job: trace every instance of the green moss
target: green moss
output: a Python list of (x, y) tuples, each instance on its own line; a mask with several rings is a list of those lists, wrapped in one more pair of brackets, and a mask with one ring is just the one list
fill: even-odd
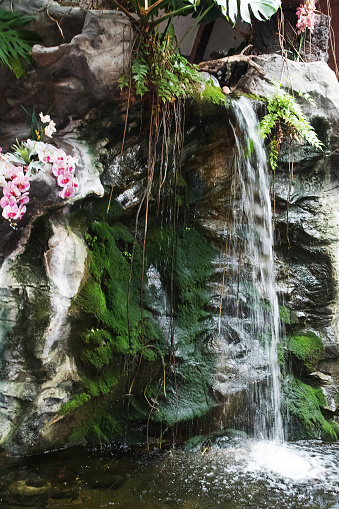
[[(146, 270), (151, 263), (158, 268), (164, 289), (172, 299), (173, 330), (175, 330), (175, 352), (170, 347), (170, 331), (162, 331), (151, 315), (152, 299), (158, 299), (157, 295), (147, 291), (147, 278), (144, 274), (144, 291), (141, 303), (142, 265), (142, 251), (127, 228), (117, 221), (114, 215), (107, 221), (101, 220), (103, 211), (98, 213), (90, 208), (91, 217), (96, 219), (89, 224), (86, 239), (89, 251), (87, 275), (74, 302), (74, 307), (87, 317), (81, 322), (88, 324), (85, 330), (74, 331), (72, 343), (82, 380), (82, 393), (63, 407), (62, 412), (68, 418), (74, 418), (75, 426), (71, 441), (92, 440), (117, 439), (124, 426), (137, 421), (147, 422), (150, 414), (151, 420), (168, 425), (202, 416), (214, 405), (211, 390), (215, 359), (208, 349), (210, 329), (208, 308), (210, 295), (206, 288), (206, 284), (212, 272), (212, 260), (215, 253), (206, 240), (194, 227), (179, 226), (176, 233), (169, 229), (154, 229), (149, 231), (145, 264)], [(127, 418), (123, 410), (125, 397), (128, 393), (130, 404)], [(152, 403), (157, 409), (150, 413)]]
[(314, 388), (289, 375), (284, 381), (283, 387), (284, 403), (287, 413), (288, 420), (289, 438), (295, 440), (320, 438), (325, 441), (335, 441), (339, 438), (338, 431), (338, 426), (334, 423), (326, 420), (323, 415), (321, 409), (326, 403), (324, 395), (320, 388)]
[(59, 412), (61, 415), (67, 415), (84, 404), (85, 403), (89, 401), (91, 397), (88, 393), (83, 393), (78, 395), (71, 400), (61, 406), (61, 408)]
[(280, 342), (278, 342), (277, 345), (277, 355), (278, 363), (280, 367), (281, 371), (283, 371), (285, 367), (286, 361), (285, 356), (285, 352), (284, 345)]
[(223, 92), (221, 91), (220, 87), (215, 86), (211, 79), (211, 82), (204, 84), (204, 89), (201, 95), (201, 99), (206, 102), (221, 106), (228, 106), (229, 102), (227, 98)]
[(210, 332), (210, 327), (208, 307), (210, 295), (206, 288), (206, 284), (212, 272), (212, 260), (215, 253), (206, 240), (194, 227), (180, 226), (175, 233), (168, 229), (155, 230), (149, 237), (147, 259), (157, 267), (167, 293), (172, 296), (172, 308), (175, 334), (175, 347), (171, 356), (166, 362), (165, 382), (166, 390), (159, 390), (159, 383), (148, 384), (147, 392), (148, 400), (157, 401), (157, 411), (152, 413), (152, 420), (171, 426), (177, 422), (184, 421), (203, 416), (210, 410), (214, 403), (210, 390), (214, 371), (215, 358), (208, 348), (208, 343)]
[(320, 338), (314, 333), (309, 331), (305, 335), (299, 336), (293, 336), (288, 339), (287, 346), (288, 351), (292, 357), (302, 363), (302, 366), (304, 366), (308, 372), (314, 371), (316, 369), (319, 362), (324, 356), (325, 351), (324, 346)]
[(281, 322), (287, 324), (287, 325), (291, 324), (291, 314), (290, 309), (284, 306), (279, 306), (279, 315)]
[[(87, 275), (74, 302), (75, 308), (85, 314), (91, 326), (84, 330), (73, 332), (72, 347), (77, 357), (84, 392), (62, 407), (62, 414), (83, 412), (87, 415), (86, 420), (79, 417), (79, 423), (71, 436), (73, 441), (88, 437), (93, 433), (92, 439), (116, 438), (117, 430), (121, 431), (122, 421), (122, 396), (128, 392), (129, 379), (137, 369), (139, 360), (143, 358), (146, 363), (161, 362), (162, 334), (153, 321), (150, 312), (143, 308), (140, 301), (142, 274), (142, 257), (140, 248), (134, 244), (134, 238), (126, 228), (114, 219), (115, 212), (110, 219), (110, 223), (102, 221), (93, 221), (90, 225), (85, 239), (90, 250)], [(113, 418), (112, 409), (106, 407), (105, 413), (103, 409), (109, 399), (117, 416)], [(100, 210), (96, 216), (92, 213), (97, 218), (104, 211)], [(93, 409), (89, 414), (87, 408)]]
[(212, 273), (212, 266), (211, 261), (215, 253), (204, 237), (196, 229), (186, 227), (174, 235), (172, 231), (165, 229), (155, 231), (149, 238), (148, 259), (158, 268), (169, 294), (172, 285), (174, 297), (174, 309), (177, 325), (182, 329), (181, 338), (185, 343), (196, 336), (201, 330), (201, 324), (208, 316), (206, 309), (210, 296), (206, 288), (206, 282)]
[[(101, 364), (107, 364), (113, 352), (125, 355), (135, 355), (141, 351), (145, 345), (153, 342), (158, 339), (158, 332), (152, 324), (150, 313), (142, 309), (140, 302), (141, 275), (142, 271), (140, 250), (136, 246), (134, 253), (132, 267), (131, 262), (134, 239), (126, 228), (118, 223), (110, 227), (107, 223), (95, 222), (91, 225), (91, 238), (96, 239), (91, 245), (91, 261), (89, 270), (90, 274), (83, 286), (77, 298), (76, 303), (85, 312), (94, 315), (96, 322), (100, 327), (101, 331), (86, 331), (83, 336), (85, 343), (91, 346), (85, 349), (84, 356), (97, 367)], [(130, 256), (126, 256), (127, 252)]]
[(91, 443), (96, 442), (106, 442), (112, 439), (122, 439), (124, 435), (124, 422), (121, 413), (121, 407), (117, 405), (111, 394), (102, 397), (99, 402), (97, 398), (92, 398), (82, 407), (74, 411), (67, 418), (72, 420), (73, 424), (73, 430), (69, 438), (69, 442), (73, 444), (82, 443), (86, 441)]

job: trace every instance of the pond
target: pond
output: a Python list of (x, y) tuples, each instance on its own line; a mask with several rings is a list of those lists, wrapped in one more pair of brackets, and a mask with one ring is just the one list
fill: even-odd
[(31, 457), (11, 459), (6, 458), (2, 460), (0, 490), (0, 505), (1, 509), (44, 508), (71, 508), (94, 509), (115, 507), (133, 509), (144, 507), (150, 509), (210, 509), (216, 507), (228, 509), (259, 509), (268, 508), (291, 509), (339, 509), (339, 443), (328, 444), (318, 441), (299, 442), (281, 445), (273, 442), (256, 442), (241, 438), (220, 437), (213, 445), (206, 442), (189, 451), (180, 448), (167, 451), (131, 450), (125, 447), (73, 448)]

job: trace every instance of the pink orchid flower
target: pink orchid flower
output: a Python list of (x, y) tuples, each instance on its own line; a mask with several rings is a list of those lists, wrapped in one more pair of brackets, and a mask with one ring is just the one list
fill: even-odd
[(6, 219), (18, 219), (20, 216), (20, 211), (16, 203), (9, 203), (8, 205), (4, 207), (2, 214), (2, 216)]
[(14, 196), (3, 196), (0, 201), (0, 205), (3, 209), (4, 208), (9, 205), (12, 206), (17, 205), (16, 198), (15, 200)]
[(66, 185), (63, 189), (59, 194), (60, 197), (64, 199), (70, 198), (74, 197), (75, 193), (75, 189), (70, 185)]
[(17, 203), (21, 206), (27, 204), (29, 201), (29, 197), (27, 192), (21, 195), (21, 196), (16, 199)]
[(12, 166), (7, 170), (6, 174), (6, 178), (12, 180), (13, 180), (17, 177), (22, 176), (24, 175), (22, 167), (18, 167)]
[(4, 185), (3, 192), (4, 196), (12, 196), (17, 197), (21, 195), (20, 191), (16, 185), (15, 186), (11, 180), (10, 183), (9, 181), (5, 187)]
[(64, 151), (60, 149), (56, 151), (53, 156), (53, 163), (56, 164), (64, 166), (67, 165), (67, 157)]
[(298, 19), (296, 26), (298, 29), (298, 35), (302, 32), (306, 31), (307, 27), (311, 31), (313, 31), (315, 23), (315, 5), (309, 3), (304, 4), (306, 5), (300, 4), (296, 11)]
[(30, 187), (29, 177), (23, 175), (18, 175), (15, 179), (14, 177), (13, 184), (21, 191), (19, 192), (24, 192), (28, 190)]
[(24, 205), (19, 207), (20, 218), (21, 220), (23, 216), (26, 212), (26, 206)]
[(59, 186), (63, 187), (69, 184), (70, 185), (72, 184), (73, 176), (69, 171), (64, 171), (64, 172), (59, 174), (58, 179), (57, 181)]
[(66, 165), (61, 165), (54, 163), (52, 167), (52, 171), (55, 176), (57, 177), (65, 171), (66, 171)]

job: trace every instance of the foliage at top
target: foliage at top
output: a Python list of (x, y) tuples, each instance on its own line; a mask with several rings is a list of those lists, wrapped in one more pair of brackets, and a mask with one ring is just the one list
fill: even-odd
[(216, 0), (216, 2), (221, 8), (222, 12), (231, 22), (235, 23), (238, 17), (247, 23), (251, 23), (251, 14), (260, 21), (269, 19), (278, 9), (281, 4), (281, 0)]
[[(313, 128), (304, 115), (300, 107), (291, 95), (278, 89), (274, 95), (268, 101), (267, 108), (268, 112), (262, 120), (260, 126), (263, 138), (270, 138), (270, 165), (274, 171), (277, 166), (277, 161), (278, 155), (283, 138), (287, 136), (300, 142), (305, 141), (314, 147), (320, 149), (322, 148), (322, 144), (318, 138)], [(311, 98), (303, 96), (309, 100)]]
[(31, 49), (34, 43), (41, 39), (36, 33), (28, 30), (23, 30), (22, 27), (34, 19), (31, 16), (23, 15), (19, 13), (7, 11), (3, 9), (0, 9), (0, 63), (3, 65), (8, 67), (15, 75), (18, 78), (24, 74), (24, 70), (22, 66), (22, 60), (30, 62), (30, 55)]
[[(158, 0), (152, 1), (145, 0), (145, 5), (140, 5), (139, 0), (113, 0), (117, 7), (129, 17), (139, 33), (132, 58), (130, 74), (122, 76), (119, 80), (120, 88), (129, 87), (129, 97), (138, 96), (143, 97), (146, 93), (151, 93), (151, 104), (157, 104), (172, 102), (176, 99), (188, 97), (199, 97), (198, 89), (203, 90), (203, 82), (197, 68), (189, 64), (178, 52), (176, 48), (177, 44), (173, 24), (173, 18), (180, 16), (196, 13), (198, 24), (210, 11), (217, 12), (213, 17), (225, 15), (230, 22), (235, 22), (239, 15), (246, 22), (251, 22), (251, 13), (260, 20), (269, 18), (280, 6), (280, 0), (249, 0)], [(163, 22), (168, 22), (163, 34), (159, 34), (159, 25)], [(225, 102), (220, 93), (217, 99), (213, 93), (213, 101), (219, 103)]]
[[(149, 93), (152, 104), (161, 104), (170, 103), (176, 100), (191, 97), (209, 100), (218, 104), (226, 104), (226, 98), (219, 88), (211, 84), (206, 85), (203, 80), (197, 66), (191, 64), (183, 57), (175, 51), (168, 37), (141, 36), (137, 52), (132, 62), (131, 67), (130, 74), (125, 74), (119, 77), (118, 82), (121, 89), (129, 87), (133, 94), (142, 98)], [(211, 99), (207, 93), (210, 88), (217, 89)]]
[(199, 22), (211, 9), (219, 8), (219, 16), (225, 15), (228, 21), (235, 23), (238, 17), (246, 22), (251, 23), (251, 14), (260, 21), (269, 19), (278, 9), (281, 4), (281, 0), (176, 0), (157, 0), (149, 2), (145, 0), (145, 6), (141, 6), (138, 0), (133, 0), (127, 4), (122, 0), (112, 0), (134, 23), (136, 21), (132, 13), (136, 13), (138, 17), (138, 22), (143, 28), (147, 26), (147, 30), (151, 30), (156, 26), (167, 19), (190, 14), (198, 9), (201, 13)]

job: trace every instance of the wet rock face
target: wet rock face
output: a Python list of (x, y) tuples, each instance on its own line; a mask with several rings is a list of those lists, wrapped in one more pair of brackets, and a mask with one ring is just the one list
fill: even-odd
[[(339, 87), (334, 74), (325, 63), (319, 62), (298, 64), (288, 61), (288, 70), (283, 70), (281, 57), (274, 55), (262, 55), (257, 59), (269, 75), (277, 77), (282, 74), (282, 83), (297, 96), (298, 92), (309, 92), (316, 103), (316, 109), (301, 99), (301, 104), (325, 145), (323, 152), (312, 151), (294, 142), (282, 148), (279, 165), (275, 177), (275, 196), (276, 260), (278, 288), (281, 302), (292, 311), (286, 325), (287, 333), (286, 349), (289, 350), (289, 338), (300, 337), (312, 330), (322, 339), (325, 349), (312, 369), (306, 369), (291, 355), (296, 377), (305, 376), (304, 381), (312, 387), (321, 387), (325, 398), (319, 405), (323, 414), (336, 420), (338, 400), (338, 375), (336, 366), (338, 353), (338, 244), (339, 232), (338, 228), (337, 163), (335, 152), (338, 148)], [(239, 87), (246, 92), (269, 96), (274, 93), (273, 89), (249, 71), (239, 82)]]
[[(225, 231), (231, 226), (234, 210), (234, 132), (229, 119), (238, 130), (231, 111), (203, 110), (193, 105), (187, 118), (180, 180), (174, 180), (170, 158), (160, 206), (156, 184), (150, 203), (145, 264), (144, 305), (140, 304), (142, 245), (145, 217), (141, 206), (134, 252), (135, 219), (147, 181), (147, 134), (137, 108), (131, 108), (123, 159), (120, 155), (124, 126), (120, 103), (94, 110), (84, 123), (83, 117), (96, 105), (114, 97), (116, 77), (124, 67), (123, 51), (130, 51), (131, 27), (120, 13), (75, 11), (74, 34), (69, 22), (67, 40), (58, 44), (54, 33), (51, 47), (34, 47), (35, 68), (29, 71), (29, 80), (7, 86), (1, 100), (4, 139), (8, 147), (12, 144), (14, 131), (9, 119), (18, 118), (19, 104), (46, 112), (53, 100), (56, 119), (67, 126), (54, 141), (68, 152), (81, 157), (78, 169), (79, 188), (75, 201), (63, 202), (59, 199), (53, 175), (39, 174), (31, 185), (29, 210), (15, 232), (4, 220), (1, 224), (0, 255), (2, 266), (0, 273), (0, 444), (12, 453), (31, 453), (72, 442), (110, 440), (124, 433), (122, 417), (127, 405), (121, 394), (132, 393), (128, 405), (131, 417), (128, 425), (136, 434), (147, 420), (153, 404), (151, 419), (168, 427), (179, 421), (188, 424), (218, 407), (213, 425), (219, 426), (220, 409), (224, 409), (226, 426), (250, 429), (253, 410), (246, 394), (246, 384), (264, 384), (268, 376), (263, 358), (252, 362), (234, 317), (223, 316), (222, 326), (228, 343), (220, 343), (218, 332), (225, 259)], [(286, 360), (297, 366), (306, 389), (296, 384), (294, 398), (301, 407), (306, 393), (312, 398), (313, 412), (307, 423), (316, 415), (317, 433), (334, 438), (320, 416), (336, 417), (339, 382), (338, 364), (339, 306), (337, 275), (339, 269), (338, 244), (337, 156), (309, 150), (293, 144), (293, 178), (291, 182), (291, 147), (282, 150), (275, 180), (276, 267), (280, 300), (287, 310), (286, 332), (295, 339), (286, 345)], [(338, 148), (339, 91), (336, 79), (325, 63), (302, 64), (289, 61), (289, 74), (283, 76), (284, 84), (311, 94), (317, 105), (314, 124), (325, 143), (330, 140), (332, 153)], [(239, 88), (243, 92), (269, 96), (275, 89), (250, 70), (240, 81)], [(257, 57), (269, 77), (279, 80), (284, 62), (277, 54)], [(246, 310), (246, 293), (226, 285), (225, 291), (242, 299)], [(30, 7), (45, 18), (45, 2), (35, 1)], [(20, 124), (15, 132), (23, 139), (28, 134)], [(303, 101), (306, 115), (315, 109)], [(106, 205), (114, 183), (110, 212)], [(130, 380), (122, 379), (128, 364)], [(148, 327), (140, 326), (141, 311)], [(131, 274), (130, 263), (133, 255), (135, 273)], [(306, 344), (308, 351), (301, 351), (299, 345)]]
[[(37, 196), (27, 220), (36, 218), (34, 224), (23, 224), (20, 230), (7, 232), (14, 247), (6, 253), (2, 272), (2, 331), (1, 431), (2, 444), (15, 453), (39, 451), (67, 442), (74, 423), (74, 413), (64, 417), (58, 414), (63, 404), (85, 390), (81, 378), (86, 373), (87, 381), (94, 371), (84, 364), (84, 354), (96, 363), (109, 343), (109, 336), (99, 345), (96, 342), (90, 350), (89, 339), (82, 352), (72, 346), (74, 335), (79, 339), (84, 329), (98, 331), (104, 321), (109, 332), (111, 318), (105, 313), (119, 288), (117, 283), (124, 266), (117, 265), (119, 273), (113, 286), (114, 268), (105, 265), (99, 280), (95, 275), (98, 291), (92, 304), (99, 307), (85, 311), (74, 307), (74, 299), (83, 296), (91, 257), (102, 252), (105, 262), (96, 257), (96, 272), (91, 268), (92, 274), (100, 274), (102, 264), (107, 262), (104, 250), (110, 230), (100, 230), (91, 221), (93, 207), (100, 204), (88, 196), (92, 192), (99, 194), (104, 190), (90, 164), (90, 156), (84, 142), (74, 142), (74, 150), (81, 150), (81, 161), (87, 161), (82, 170), (90, 176), (80, 186), (78, 204), (66, 205), (56, 197), (51, 182), (49, 207), (45, 208), (41, 196)], [(215, 406), (224, 409), (227, 426), (249, 429), (253, 410), (246, 395), (246, 384), (266, 383), (265, 359), (253, 366), (236, 323), (224, 317), (223, 325), (227, 325), (227, 347), (217, 339), (225, 250), (225, 224), (232, 213), (233, 134), (228, 122), (230, 113), (225, 111), (223, 121), (213, 122), (213, 116), (202, 117), (194, 113), (187, 119), (186, 141), (183, 152), (182, 179), (186, 181), (179, 194), (187, 192), (185, 209), (177, 226), (176, 255), (180, 259), (175, 268), (168, 265), (173, 246), (170, 230), (165, 226), (170, 217), (163, 208), (163, 219), (157, 219), (155, 206), (149, 216), (148, 246), (154, 246), (147, 254), (147, 263), (151, 262), (146, 293), (151, 293), (146, 312), (152, 312), (155, 321), (168, 339), (158, 344), (166, 359), (170, 344), (169, 332), (174, 325), (174, 341), (176, 342), (176, 383), (172, 373), (166, 372), (166, 397), (157, 396), (161, 404), (157, 413), (164, 422), (174, 424), (176, 418), (186, 422), (205, 414)], [(335, 222), (328, 222), (328, 198), (322, 202), (323, 190), (330, 190), (330, 169), (320, 157), (299, 172), (296, 170), (289, 213), (287, 218), (286, 191), (290, 175), (282, 163), (276, 179), (277, 212), (276, 227), (280, 235), (281, 247), (277, 248), (279, 292), (285, 304), (294, 315), (291, 333), (308, 327), (317, 332), (327, 345), (327, 352), (334, 348), (336, 333), (333, 325), (333, 303), (336, 297), (331, 250), (335, 244)], [(110, 184), (114, 176), (115, 186), (112, 201), (120, 208), (119, 222), (132, 229), (146, 178), (144, 136), (135, 137), (132, 130), (126, 141), (126, 156), (119, 166), (120, 140), (102, 148), (102, 133), (96, 123), (96, 131), (99, 135), (98, 149), (109, 163), (101, 178), (110, 193)], [(336, 412), (337, 360), (326, 353), (318, 365), (312, 365), (312, 384), (326, 386), (327, 403), (322, 403), (323, 411)], [(124, 231), (116, 239), (114, 265), (130, 259), (132, 242)], [(85, 404), (79, 408), (76, 420), (77, 426), (93, 416), (88, 415)], [(146, 379), (136, 381), (135, 392), (141, 402)], [(145, 419), (148, 407), (135, 403), (137, 419)], [(173, 276), (176, 305), (171, 311), (171, 277)], [(161, 361), (156, 370), (158, 384), (163, 375)], [(103, 206), (100, 223), (105, 224), (107, 206)], [(215, 412), (215, 425), (218, 426), (221, 413)], [(111, 292), (102, 304), (100, 298), (107, 291)], [(95, 380), (101, 375), (101, 368), (95, 369)], [(113, 406), (121, 400), (114, 392)], [(86, 440), (96, 440), (92, 430)], [(73, 213), (83, 218), (74, 222)], [(227, 287), (226, 279), (225, 290), (230, 294), (234, 289)], [(288, 250), (286, 224), (291, 247)], [(93, 315), (101, 316), (99, 326)], [(112, 359), (122, 354), (113, 351)], [(179, 386), (179, 395), (175, 391), (175, 383)], [(158, 391), (158, 385), (147, 388)], [(177, 396), (180, 402), (180, 412), (177, 407)], [(114, 363), (103, 370), (107, 373)], [(8, 223), (1, 223), (5, 231)]]

